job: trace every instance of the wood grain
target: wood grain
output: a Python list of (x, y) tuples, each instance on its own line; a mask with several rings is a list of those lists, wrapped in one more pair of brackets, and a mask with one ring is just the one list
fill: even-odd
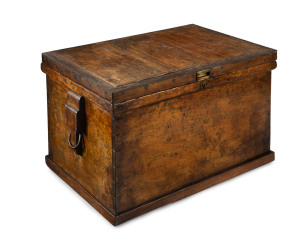
[(92, 206), (105, 218), (114, 226), (118, 225), (143, 214), (168, 204), (182, 199), (201, 191), (235, 177), (268, 163), (274, 161), (274, 152), (270, 151), (270, 152), (257, 158), (252, 159), (242, 164), (225, 171), (185, 188), (164, 196), (153, 201), (145, 204), (132, 210), (119, 215), (115, 215), (108, 211), (103, 204), (97, 200), (81, 185), (68, 174), (48, 156), (46, 156), (46, 163), (51, 170), (52, 170), (69, 185), (80, 195)]
[(115, 141), (116, 159), (116, 208), (118, 213), (129, 210), (170, 192), (189, 185), (213, 174), (231, 167), (270, 150), (270, 72), (266, 72), (216, 87), (181, 96), (123, 113), (121, 117), (115, 123), (117, 137)]
[[(68, 144), (68, 139), (70, 130), (65, 119), (65, 105), (67, 102), (67, 92), (70, 90), (47, 75), (47, 89), (48, 111), (48, 127), (49, 153), (50, 157), (71, 176), (76, 179), (79, 184), (84, 186), (96, 199), (100, 201), (113, 213), (114, 209), (113, 182), (114, 184), (112, 161), (112, 143), (111, 120), (111, 114), (89, 100), (85, 100), (85, 105), (86, 125), (85, 132), (82, 133), (84, 141), (84, 150), (82, 156), (77, 154)], [(78, 89), (77, 93), (83, 96), (84, 91)]]
[(116, 226), (115, 215), (109, 210), (98, 200), (86, 189), (81, 185), (69, 174), (55, 162), (53, 161), (49, 155), (45, 157), (46, 165), (54, 172), (70, 186), (82, 197), (93, 207), (106, 219), (112, 224)]
[[(194, 25), (180, 27), (45, 53), (42, 56), (41, 70), (47, 75), (47, 94), (49, 151), (46, 161), (47, 165), (105, 217), (114, 226), (156, 208), (183, 198), (274, 160), (274, 154), (270, 149), (270, 124), (271, 70), (276, 68), (277, 51), (272, 49)], [(68, 139), (70, 130), (75, 131), (71, 140), (73, 146), (77, 142), (79, 134), (83, 136), (80, 153), (69, 146)], [(205, 79), (196, 73), (205, 69)], [(78, 102), (84, 102), (84, 107), (80, 106)]]
[[(150, 85), (156, 84), (155, 88), (166, 87), (165, 81), (178, 77), (183, 74), (189, 74), (200, 70), (211, 69), (214, 77), (232, 69), (249, 66), (257, 58), (266, 62), (276, 59), (276, 50), (271, 49), (194, 25), (188, 25), (181, 27), (103, 42), (45, 53), (43, 55), (43, 63), (47, 66), (112, 103), (116, 91), (116, 102), (121, 102), (128, 99), (129, 94), (124, 92), (139, 87), (146, 87)], [(178, 86), (183, 84), (178, 80), (169, 85)], [(122, 99), (122, 93), (126, 98)]]
[[(255, 66), (238, 70), (202, 81), (197, 81), (193, 83), (187, 84), (181, 86), (159, 91), (155, 93), (138, 97), (134, 99), (119, 103), (114, 104), (114, 115), (120, 117), (124, 112), (128, 111), (166, 100), (195, 92), (218, 86), (224, 84), (228, 84), (234, 81), (257, 74), (261, 73), (275, 69), (277, 64), (273, 61)], [(138, 91), (133, 91), (132, 90), (133, 94), (138, 94)], [(195, 73), (192, 77), (196, 78)]]
[(275, 153), (271, 151), (256, 158), (247, 161), (228, 170), (215, 175), (207, 179), (201, 181), (192, 185), (179, 190), (170, 194), (168, 194), (153, 201), (147, 203), (134, 209), (116, 216), (115, 222), (117, 226), (118, 225), (136, 217), (160, 207), (177, 201), (204, 190), (208, 188), (240, 175), (270, 162), (274, 161), (275, 157)]
[(41, 67), (42, 71), (48, 76), (60, 85), (62, 85), (62, 87), (67, 88), (76, 92), (80, 91), (83, 96), (87, 99), (93, 103), (98, 105), (103, 109), (111, 113), (112, 113), (112, 104), (108, 101), (89, 90), (78, 84), (63, 76), (57, 72), (48, 67), (44, 64), (42, 62)]

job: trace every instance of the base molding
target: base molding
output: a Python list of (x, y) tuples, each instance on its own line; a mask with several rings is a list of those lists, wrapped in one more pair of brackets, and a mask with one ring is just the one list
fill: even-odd
[(105, 218), (112, 224), (115, 225), (115, 215), (108, 210), (100, 201), (95, 198), (81, 185), (62, 168), (54, 161), (53, 161), (49, 155), (48, 154), (45, 158), (45, 159), (47, 166), (72, 188), (82, 197), (92, 206)]
[(118, 215), (115, 215), (106, 208), (101, 202), (96, 199), (81, 185), (76, 181), (56, 163), (52, 160), (50, 156), (46, 156), (46, 163), (51, 170), (52, 170), (69, 185), (78, 193), (90, 204), (103, 216), (113, 225), (118, 225), (129, 220), (160, 207), (165, 205), (179, 200), (189, 196), (237, 176), (263, 165), (268, 163), (274, 160), (275, 156), (274, 152), (270, 151), (269, 153), (263, 155), (247, 161), (243, 163), (225, 171), (206, 179), (192, 185), (179, 190), (164, 196), (155, 200), (123, 213)]

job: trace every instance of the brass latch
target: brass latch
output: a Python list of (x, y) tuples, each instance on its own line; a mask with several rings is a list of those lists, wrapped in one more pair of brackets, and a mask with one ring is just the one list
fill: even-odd
[(206, 80), (210, 78), (210, 70), (201, 70), (203, 71), (198, 71), (197, 74), (197, 81), (199, 81)]
[(70, 132), (68, 137), (69, 146), (76, 151), (77, 154), (82, 155), (83, 147), (83, 133), (85, 129), (85, 119), (84, 110), (85, 112), (84, 105), (84, 98), (80, 95), (72, 91), (68, 91), (67, 94), (67, 102), (65, 106), (65, 111), (66, 123), (69, 128), (70, 128)]

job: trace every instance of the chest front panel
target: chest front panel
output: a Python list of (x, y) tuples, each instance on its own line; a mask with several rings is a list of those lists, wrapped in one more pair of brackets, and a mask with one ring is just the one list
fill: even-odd
[(224, 85), (189, 94), (126, 112), (118, 121), (116, 127), (118, 136), (116, 140), (117, 153), (116, 160), (117, 189), (116, 193), (117, 208), (119, 212), (134, 208), (144, 203), (183, 188), (241, 163), (269, 151), (270, 147), (270, 72), (266, 72)]

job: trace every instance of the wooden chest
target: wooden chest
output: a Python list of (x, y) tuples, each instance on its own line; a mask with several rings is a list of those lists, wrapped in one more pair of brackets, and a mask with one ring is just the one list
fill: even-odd
[(49, 135), (49, 153), (45, 160), (48, 166), (85, 199), (111, 223), (117, 225), (151, 210), (183, 198), (274, 160), (274, 154), (270, 149), (270, 116), (271, 72), (276, 66), (277, 54), (275, 50), (194, 25), (189, 25), (161, 31), (45, 53), (42, 56), (42, 70), (47, 76), (48, 121)]

